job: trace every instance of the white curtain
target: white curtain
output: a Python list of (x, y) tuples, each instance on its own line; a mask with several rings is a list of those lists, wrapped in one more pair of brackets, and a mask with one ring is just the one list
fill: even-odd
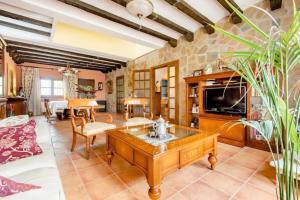
[(78, 94), (77, 96), (77, 90), (78, 78), (76, 74), (72, 74), (72, 75), (65, 76), (65, 75), (63, 76), (64, 90), (64, 95), (65, 99), (70, 99), (77, 98)]
[(40, 81), (39, 70), (38, 68), (26, 67), (22, 67), (22, 86), (24, 90), (25, 96), (27, 99), (28, 108), (28, 112), (32, 112), (34, 116), (35, 115), (40, 115), (41, 113), (41, 104), (40, 85)]

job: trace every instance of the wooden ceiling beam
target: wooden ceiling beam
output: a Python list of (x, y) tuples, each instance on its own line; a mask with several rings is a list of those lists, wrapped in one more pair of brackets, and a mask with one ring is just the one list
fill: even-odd
[(27, 56), (18, 55), (18, 59), (21, 60), (42, 60), (54, 62), (65, 63), (72, 65), (72, 64), (77, 66), (85, 66), (97, 69), (117, 69), (117, 67), (115, 66), (111, 66), (95, 65), (89, 64), (73, 61), (71, 61), (63, 59), (44, 58), (44, 57)]
[[(227, 3), (226, 0), (217, 0), (219, 3), (220, 4), (230, 13), (230, 19), (233, 24), (237, 24), (242, 22), (242, 20), (234, 11)], [(234, 0), (228, 0), (229, 4), (230, 3), (237, 9), (241, 12), (243, 13), (243, 10), (236, 4)]]
[(91, 62), (83, 60), (70, 58), (61, 56), (54, 56), (50, 54), (43, 54), (28, 52), (25, 53), (21, 51), (17, 51), (19, 56), (28, 56), (40, 58), (50, 58), (59, 60), (63, 60), (72, 62), (78, 62), (87, 64), (96, 65), (100, 65), (109, 67), (113, 67), (118, 65), (120, 64), (112, 64), (97, 62)]
[(58, 0), (64, 3), (75, 7), (90, 13), (101, 17), (122, 25), (129, 27), (138, 31), (140, 31), (153, 36), (169, 42), (172, 47), (176, 47), (177, 45), (177, 41), (176, 39), (156, 31), (149, 28), (145, 27), (118, 16), (101, 9), (91, 5), (83, 2), (79, 0)]
[(18, 48), (13, 48), (9, 46), (8, 51), (11, 52), (17, 52), (22, 55), (28, 55), (41, 56), (53, 58), (60, 58), (69, 59), (73, 61), (79, 61), (88, 63), (95, 64), (114, 66), (121, 66), (126, 67), (126, 65), (117, 63), (106, 62), (104, 61), (94, 60), (83, 58), (79, 58), (75, 56), (65, 55), (53, 53), (45, 52), (41, 51), (31, 50), (22, 48), (16, 49)]
[(25, 22), (36, 25), (41, 26), (47, 28), (52, 28), (52, 24), (50, 23), (38, 20), (24, 16), (13, 13), (0, 9), (0, 15), (3, 16), (17, 20)]
[(0, 21), (0, 25), (1, 25), (12, 28), (23, 31), (30, 32), (36, 34), (43, 35), (49, 37), (50, 37), (51, 33), (49, 32), (39, 30), (32, 28), (27, 27), (12, 23), (1, 20)]
[(41, 46), (30, 44), (19, 42), (8, 40), (6, 40), (8, 47), (6, 48), (11, 48), (27, 50), (31, 50), (39, 52), (45, 52), (50, 53), (63, 55), (70, 56), (74, 56), (81, 59), (88, 59), (92, 60), (99, 61), (121, 64), (122, 65), (126, 65), (126, 62), (100, 57), (88, 55), (74, 52), (58, 49), (42, 46)]
[(210, 34), (214, 33), (214, 28), (209, 25), (214, 25), (214, 23), (206, 17), (200, 13), (188, 4), (182, 0), (164, 0), (167, 2), (173, 6), (174, 6), (181, 11), (192, 18), (198, 22), (203, 25), (207, 33)]
[[(147, 18), (157, 22), (171, 29), (184, 35), (187, 41), (192, 42), (194, 39), (194, 33), (179, 25), (169, 20), (154, 12), (152, 12), (152, 14), (147, 17)], [(118, 4), (124, 7), (126, 7), (127, 3), (127, 1), (125, 0), (111, 0)]]
[[(50, 65), (60, 67), (66, 67), (67, 63), (56, 62), (43, 60), (39, 60), (25, 59), (21, 59), (19, 64), (25, 63), (26, 62), (40, 64)], [(75, 65), (70, 64), (70, 67), (80, 69), (85, 69), (98, 71), (102, 71), (104, 73), (107, 71), (112, 71), (112, 69), (103, 69), (99, 68), (95, 69), (97, 68), (86, 67)]]
[(280, 9), (282, 6), (282, 0), (270, 0), (270, 7), (272, 11), (278, 9)]

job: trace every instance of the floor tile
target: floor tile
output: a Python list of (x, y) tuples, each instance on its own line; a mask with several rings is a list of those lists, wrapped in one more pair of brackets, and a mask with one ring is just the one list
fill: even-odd
[(95, 179), (99, 178), (103, 178), (107, 176), (112, 174), (113, 173), (112, 171), (106, 164), (102, 163), (102, 164), (93, 165), (88, 167), (83, 168), (78, 170), (78, 172), (82, 179), (84, 183), (87, 183)]
[(121, 178), (121, 179), (125, 184), (129, 186), (129, 187), (139, 183), (142, 181), (146, 181), (146, 178), (143, 172), (141, 171), (136, 167), (132, 166), (133, 167), (130, 167), (125, 170), (121, 171), (118, 173), (116, 175)]
[(125, 186), (115, 175), (111, 175), (104, 178), (97, 178), (91, 181), (87, 184), (85, 185), (88, 192), (92, 200), (100, 200), (111, 197), (111, 196), (123, 191), (127, 188)]
[(216, 189), (200, 181), (199, 181), (195, 183), (187, 187), (187, 188), (180, 192), (186, 199), (191, 200), (207, 200), (205, 199), (214, 200), (227, 200), (229, 199), (229, 195)]
[(91, 157), (88, 161), (86, 158), (81, 158), (74, 160), (73, 161), (74, 165), (79, 169), (84, 169), (84, 168), (99, 164), (103, 163), (104, 162), (100, 159), (96, 157), (92, 158)]
[(126, 191), (123, 191), (119, 193), (113, 195), (105, 199), (106, 200), (137, 200), (137, 198), (128, 190), (124, 190)]
[(237, 190), (237, 189), (241, 187), (243, 183), (240, 181), (227, 175), (221, 173), (216, 171), (214, 171), (212, 172), (207, 174), (207, 175), (200, 179), (203, 182), (212, 187), (221, 191), (222, 191), (230, 196), (234, 194)]
[(262, 190), (256, 188), (248, 184), (245, 184), (242, 189), (235, 195), (235, 198), (242, 200), (275, 200), (276, 198), (277, 197), (269, 193)]
[(233, 177), (241, 181), (245, 181), (246, 180), (253, 174), (255, 170), (248, 168), (232, 162), (226, 162), (219, 165), (217, 165), (216, 169), (217, 171), (222, 173)]

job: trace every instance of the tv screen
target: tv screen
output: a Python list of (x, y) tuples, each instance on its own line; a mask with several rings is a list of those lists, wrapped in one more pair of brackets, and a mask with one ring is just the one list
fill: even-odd
[(245, 114), (246, 112), (246, 96), (244, 96), (246, 92), (246, 87), (244, 86), (229, 86), (227, 87), (216, 87), (208, 88), (204, 90), (204, 110), (207, 112), (223, 113), (234, 114)]

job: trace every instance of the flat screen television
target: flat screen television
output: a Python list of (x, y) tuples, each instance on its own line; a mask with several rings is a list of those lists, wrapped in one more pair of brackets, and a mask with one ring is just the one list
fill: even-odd
[(247, 107), (246, 98), (246, 86), (242, 86), (238, 85), (238, 86), (216, 87), (206, 88), (204, 91), (204, 110), (207, 112), (217, 113), (224, 114), (231, 114), (242, 115), (246, 114)]

